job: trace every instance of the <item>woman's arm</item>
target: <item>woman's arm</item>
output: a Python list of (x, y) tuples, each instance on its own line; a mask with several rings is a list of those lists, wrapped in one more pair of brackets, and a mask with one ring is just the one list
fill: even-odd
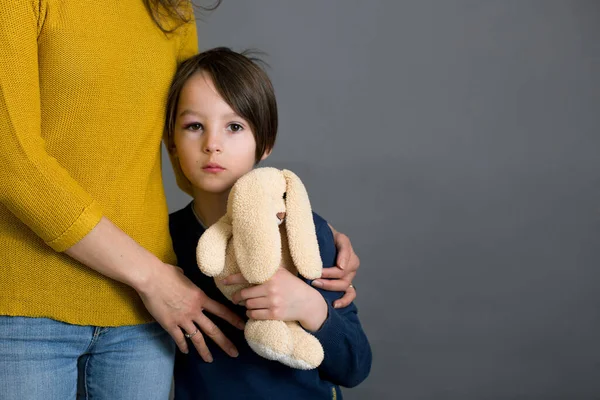
[(0, 202), (56, 251), (63, 251), (84, 237), (99, 221), (102, 216), (102, 209), (92, 198), (46, 150), (41, 130), (41, 111), (38, 63), (38, 32), (44, 24), (46, 0), (0, 0), (0, 107)]
[[(188, 348), (182, 329), (191, 334), (196, 330), (196, 325), (231, 356), (237, 356), (237, 351), (234, 346), (203, 312), (204, 309), (242, 329), (245, 324), (239, 317), (225, 306), (210, 299), (175, 267), (164, 263), (137, 243), (106, 218), (102, 218), (99, 224), (85, 237), (66, 251), (68, 255), (106, 276), (131, 286), (138, 292), (148, 310), (153, 316), (173, 338), (182, 352), (187, 353)], [(212, 358), (201, 334), (196, 334), (191, 339), (198, 352), (207, 362)]]

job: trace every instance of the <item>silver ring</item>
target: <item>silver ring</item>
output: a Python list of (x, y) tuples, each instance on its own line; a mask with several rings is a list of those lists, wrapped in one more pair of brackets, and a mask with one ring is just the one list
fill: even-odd
[(195, 330), (195, 331), (190, 334), (191, 333), (184, 333), (184, 336), (189, 339), (190, 339), (195, 335), (198, 333), (198, 329)]

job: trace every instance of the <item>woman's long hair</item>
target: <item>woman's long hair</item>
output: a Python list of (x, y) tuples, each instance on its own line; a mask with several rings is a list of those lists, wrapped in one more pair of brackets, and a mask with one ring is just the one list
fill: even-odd
[(197, 7), (205, 11), (211, 11), (217, 8), (220, 4), (222, 0), (216, 0), (212, 6), (203, 7), (194, 5), (193, 0), (143, 0), (143, 2), (155, 23), (164, 33), (170, 33), (174, 31), (180, 26), (190, 21), (193, 16), (192, 12), (193, 7)]

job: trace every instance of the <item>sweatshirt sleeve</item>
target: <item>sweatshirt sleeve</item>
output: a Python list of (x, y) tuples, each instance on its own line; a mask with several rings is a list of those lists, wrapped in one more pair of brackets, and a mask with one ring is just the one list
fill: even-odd
[[(335, 384), (346, 387), (354, 387), (363, 381), (369, 374), (372, 360), (371, 348), (359, 320), (356, 306), (352, 303), (343, 309), (335, 309), (331, 303), (343, 296), (344, 292), (333, 292), (314, 288), (319, 291), (327, 302), (328, 310), (328, 316), (321, 328), (315, 332), (311, 332), (322, 344), (325, 356), (323, 361), (319, 368), (320, 375), (325, 379)], [(336, 251), (332, 232), (327, 223), (315, 213), (314, 218), (317, 229), (317, 236), (324, 267), (335, 265)]]
[(91, 197), (46, 150), (41, 130), (41, 114), (38, 63), (38, 35), (44, 23), (46, 0), (0, 0), (0, 79), (0, 202), (56, 251), (64, 251), (84, 237), (98, 223), (102, 216), (101, 208)]

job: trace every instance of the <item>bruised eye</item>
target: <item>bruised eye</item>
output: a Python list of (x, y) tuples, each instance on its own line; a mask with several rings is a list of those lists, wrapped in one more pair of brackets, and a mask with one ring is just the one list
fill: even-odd
[(187, 130), (197, 131), (203, 129), (203, 128), (202, 124), (198, 123), (191, 123), (193, 124), (189, 124), (184, 127)]
[(228, 126), (228, 129), (233, 132), (239, 132), (243, 130), (244, 129), (242, 125), (235, 123), (233, 123)]
[(283, 199), (285, 200), (287, 196), (287, 192), (284, 192), (283, 195)]

